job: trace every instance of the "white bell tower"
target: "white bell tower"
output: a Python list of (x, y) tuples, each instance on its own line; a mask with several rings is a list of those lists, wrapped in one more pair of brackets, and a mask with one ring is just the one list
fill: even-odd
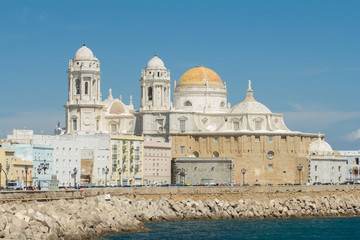
[(171, 109), (171, 97), (170, 99), (171, 89), (170, 70), (167, 70), (162, 60), (155, 53), (154, 57), (149, 61), (146, 68), (142, 70), (141, 79), (141, 102), (140, 111), (157, 111), (161, 110), (165, 111)]
[(65, 106), (66, 110), (66, 132), (69, 134), (75, 133), (81, 131), (88, 131), (92, 132), (101, 131), (99, 129), (101, 117), (100, 111), (103, 106), (101, 98), (100, 87), (100, 61), (94, 56), (92, 51), (84, 44), (76, 53), (74, 58), (69, 61), (68, 80), (68, 100)]

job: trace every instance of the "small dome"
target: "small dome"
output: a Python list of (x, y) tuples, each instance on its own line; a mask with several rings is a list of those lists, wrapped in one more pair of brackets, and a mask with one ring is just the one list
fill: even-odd
[(164, 63), (155, 53), (155, 56), (151, 59), (149, 61), (146, 68), (148, 69), (159, 70), (166, 70)]
[(202, 66), (198, 66), (196, 67), (191, 69), (184, 73), (179, 80), (179, 81), (176, 87), (206, 87), (206, 83), (210, 87), (217, 87), (224, 88), (223, 82), (217, 73), (210, 69)]
[(109, 113), (112, 114), (120, 114), (125, 113), (125, 110), (123, 104), (120, 102), (114, 102), (111, 107)]
[(78, 49), (75, 55), (75, 58), (73, 59), (80, 60), (93, 60), (94, 58), (93, 52), (88, 48), (87, 48), (84, 43), (84, 45), (79, 49)]
[(265, 114), (272, 113), (265, 105), (261, 103), (256, 101), (253, 96), (253, 91), (251, 87), (251, 83), (250, 79), (248, 85), (248, 89), (246, 92), (246, 97), (243, 102), (239, 103), (232, 108), (231, 113), (244, 113), (261, 114)]
[(332, 147), (325, 141), (320, 138), (320, 135), (319, 137), (316, 141), (312, 142), (309, 146), (309, 153), (310, 155), (321, 156), (330, 156), (334, 154)]
[(232, 108), (231, 113), (243, 113), (260, 114), (265, 114), (272, 113), (265, 105), (259, 102), (255, 101), (244, 101), (240, 103), (239, 103)]

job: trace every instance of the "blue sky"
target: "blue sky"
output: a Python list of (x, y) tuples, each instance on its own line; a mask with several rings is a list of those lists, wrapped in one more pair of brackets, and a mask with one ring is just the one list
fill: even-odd
[(171, 71), (171, 80), (178, 80), (185, 71), (197, 65), (202, 65), (215, 70), (228, 86), (228, 100), (233, 106), (244, 99), (248, 79), (252, 80), (255, 99), (263, 103), (274, 112), (283, 113), (288, 129), (306, 132), (325, 133), (327, 140), (334, 149), (358, 150), (360, 145), (359, 77), (360, 73), (360, 1), (255, 1), (61, 1), (5, 1), (0, 1), (0, 60), (1, 80), (0, 137), (4, 137), (16, 128), (34, 129), (36, 133), (52, 133), (58, 119), (64, 124), (65, 114), (64, 105), (67, 99), (67, 74), (68, 62), (85, 41), (101, 62), (103, 99), (108, 96), (108, 89), (112, 88), (114, 96), (122, 96), (126, 104), (131, 94), (137, 109), (140, 99), (140, 86), (139, 82), (141, 71), (156, 51)]

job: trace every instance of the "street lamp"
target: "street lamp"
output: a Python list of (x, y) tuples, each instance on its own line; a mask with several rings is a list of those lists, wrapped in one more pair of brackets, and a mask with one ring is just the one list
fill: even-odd
[(25, 166), (25, 174), (26, 174), (25, 178), (26, 182), (25, 183), (25, 187), (27, 187), (27, 180), (28, 170), (28, 166)]
[(243, 176), (243, 186), (245, 186), (245, 178), (246, 170), (247, 169), (243, 168), (242, 167), (241, 172)]
[(74, 188), (76, 188), (76, 176), (78, 171), (76, 167), (73, 169), (74, 175)]
[(118, 186), (121, 186), (121, 180), (122, 168), (119, 168), (118, 170), (119, 178), (119, 182)]
[(41, 174), (41, 170), (40, 165), (37, 169), (38, 175), (38, 189), (41, 190), (40, 187), (40, 182), (39, 175)]
[(182, 180), (183, 187), (185, 183), (185, 174), (186, 176), (185, 170), (186, 169), (182, 168), (179, 173), (180, 177), (180, 184)]
[(105, 182), (105, 187), (107, 187), (107, 174), (109, 173), (109, 169), (106, 165), (105, 170), (105, 175), (106, 173)]
[(234, 167), (234, 165), (231, 161), (229, 166), (230, 172), (230, 185), (232, 185), (232, 171)]
[(300, 163), (297, 167), (297, 169), (299, 172), (299, 183), (301, 186), (301, 171), (303, 170), (303, 166), (300, 165)]
[(0, 187), (1, 185), (1, 171), (3, 171), (5, 175), (6, 179), (6, 183), (5, 181), (6, 186), (4, 187), (7, 187), (8, 182), (7, 175), (5, 171), (2, 167), (2, 165), (0, 162)]
[(349, 171), (350, 176), (350, 180), (351, 182), (353, 170), (350, 168)]

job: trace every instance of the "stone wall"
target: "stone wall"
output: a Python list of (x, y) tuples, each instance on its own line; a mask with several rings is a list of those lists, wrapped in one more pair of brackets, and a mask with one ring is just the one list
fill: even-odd
[(0, 195), (0, 201), (4, 202), (13, 201), (27, 201), (36, 200), (43, 201), (58, 200), (79, 199), (107, 194), (114, 196), (122, 196), (130, 198), (160, 199), (163, 197), (171, 199), (175, 199), (180, 201), (189, 198), (196, 200), (205, 199), (213, 199), (217, 198), (223, 200), (231, 201), (236, 198), (259, 199), (266, 199), (280, 197), (286, 197), (301, 196), (305, 194), (309, 196), (320, 196), (332, 194), (350, 193), (360, 197), (360, 185), (316, 185), (314, 186), (249, 186), (245, 187), (241, 186), (233, 187), (142, 187), (134, 188), (130, 187), (112, 188), (95, 188), (76, 190), (37, 191), (2, 191)]
[[(214, 191), (214, 188), (197, 188), (198, 193), (188, 188), (172, 188), (171, 190), (164, 188), (149, 188), (141, 196), (141, 191), (133, 189), (123, 190), (121, 194), (132, 195), (132, 198), (121, 196), (115, 196), (119, 191), (114, 191), (110, 199), (106, 199), (104, 193), (93, 191), (63, 192), (64, 195), (73, 194), (73, 198), (82, 195), (100, 195), (80, 199), (62, 200), (56, 200), (44, 202), (32, 201), (21, 203), (17, 201), (10, 201), (0, 206), (0, 238), (11, 239), (89, 239), (95, 236), (111, 233), (117, 233), (146, 230), (143, 222), (154, 221), (165, 221), (189, 219), (222, 219), (313, 217), (360, 216), (360, 202), (359, 189), (351, 188), (334, 189), (321, 191), (310, 190), (302, 192), (288, 189), (283, 191), (270, 191), (266, 189), (248, 189), (236, 191), (229, 191), (225, 189)], [(141, 197), (154, 196), (159, 197), (164, 195), (169, 193), (169, 198), (151, 199)], [(173, 199), (173, 196), (181, 198), (188, 197), (191, 192), (194, 198), (178, 199)], [(156, 194), (151, 194), (151, 190), (155, 190)], [(140, 194), (135, 197), (134, 193)], [(105, 191), (109, 189), (98, 189)]]

